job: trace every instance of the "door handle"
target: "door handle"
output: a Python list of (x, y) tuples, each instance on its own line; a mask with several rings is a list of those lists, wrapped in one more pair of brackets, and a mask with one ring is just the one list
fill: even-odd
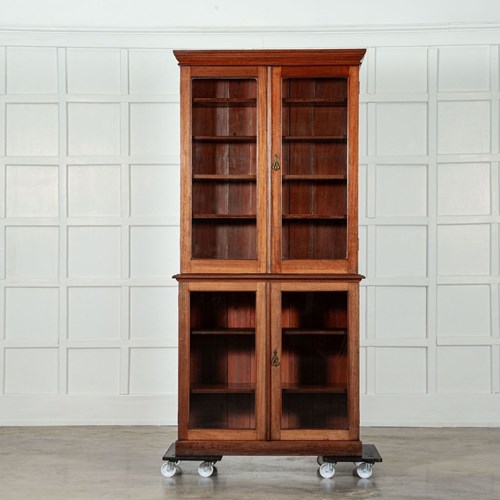
[(277, 349), (274, 349), (272, 358), (271, 363), (273, 367), (277, 367), (280, 365), (279, 356), (278, 358), (278, 353)]
[(280, 168), (280, 164), (278, 159), (278, 155), (274, 155), (274, 159), (272, 164), (272, 168), (274, 171), (278, 171)]

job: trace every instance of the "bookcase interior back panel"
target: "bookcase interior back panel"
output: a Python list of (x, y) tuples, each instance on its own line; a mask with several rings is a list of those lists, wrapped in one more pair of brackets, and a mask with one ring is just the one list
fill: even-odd
[(347, 292), (284, 292), (282, 296), (282, 357), (281, 380), (283, 388), (282, 395), (282, 425), (283, 429), (306, 428), (319, 429), (323, 428), (344, 429), (348, 427), (347, 397), (348, 382), (347, 321)]
[[(192, 219), (192, 258), (211, 259), (257, 259), (256, 206), (256, 91), (257, 87), (255, 79), (194, 79), (192, 83)], [(230, 244), (237, 241), (238, 245)]]
[(282, 85), (282, 152), (283, 156), (282, 217), (282, 259), (346, 259), (347, 252), (347, 80), (343, 78), (285, 78)]
[(190, 381), (190, 428), (255, 428), (255, 389), (256, 377), (255, 354), (255, 292), (192, 292), (191, 297), (191, 309), (190, 342), (191, 346)]

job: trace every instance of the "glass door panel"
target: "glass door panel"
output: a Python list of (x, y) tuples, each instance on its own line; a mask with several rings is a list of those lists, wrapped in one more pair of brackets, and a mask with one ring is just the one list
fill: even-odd
[(282, 394), (281, 429), (320, 429), (339, 430), (348, 429), (348, 332), (347, 291), (329, 292), (304, 291), (304, 292), (282, 292), (281, 369), (281, 386)]
[(190, 337), (190, 373), (189, 428), (234, 429), (256, 429), (256, 423), (256, 315), (256, 292), (217, 292), (191, 292)]
[(253, 78), (199, 78), (192, 81), (192, 259), (232, 259), (257, 260), (257, 80)]
[(282, 78), (282, 119), (281, 126), (282, 170), (282, 260), (309, 259), (315, 260), (347, 258), (347, 188), (348, 114), (347, 99), (348, 89), (347, 78)]

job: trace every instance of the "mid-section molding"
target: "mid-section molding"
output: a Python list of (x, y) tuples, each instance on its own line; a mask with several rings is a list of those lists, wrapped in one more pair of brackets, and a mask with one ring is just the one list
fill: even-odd
[(309, 282), (313, 281), (355, 282), (360, 282), (365, 276), (358, 274), (345, 274), (341, 273), (335, 274), (331, 273), (327, 274), (308, 274), (304, 273), (300, 274), (264, 273), (254, 273), (228, 274), (230, 273), (206, 274), (182, 273), (172, 277), (179, 281), (256, 281), (305, 281)]

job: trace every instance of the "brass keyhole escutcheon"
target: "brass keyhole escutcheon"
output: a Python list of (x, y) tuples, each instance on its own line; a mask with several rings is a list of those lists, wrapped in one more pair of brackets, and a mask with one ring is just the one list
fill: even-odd
[(277, 367), (279, 366), (280, 362), (278, 356), (278, 352), (276, 348), (273, 352), (272, 361), (272, 366)]
[(274, 155), (274, 161), (273, 159), (272, 169), (276, 171), (280, 169), (280, 163), (279, 165), (278, 155)]

